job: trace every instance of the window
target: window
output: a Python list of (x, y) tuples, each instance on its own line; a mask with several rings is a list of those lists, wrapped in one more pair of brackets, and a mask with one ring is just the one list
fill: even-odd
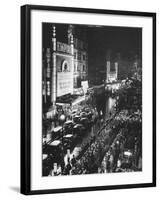
[(74, 77), (74, 88), (78, 87), (77, 86), (77, 77)]
[(82, 52), (78, 51), (78, 60), (81, 60), (81, 53)]
[(78, 71), (76, 69), (76, 64), (74, 64), (74, 72)]
[(77, 71), (81, 71), (81, 64), (79, 62), (78, 65)]
[(77, 52), (74, 52), (74, 59), (77, 59)]
[(68, 72), (69, 70), (69, 65), (67, 61), (65, 59), (62, 64), (62, 71), (64, 72)]
[(85, 69), (85, 65), (83, 65), (83, 71), (85, 71), (86, 67)]

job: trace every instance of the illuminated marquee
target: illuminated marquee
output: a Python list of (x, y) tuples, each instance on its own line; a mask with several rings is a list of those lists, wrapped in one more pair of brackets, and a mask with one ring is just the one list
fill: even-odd
[(62, 96), (66, 94), (72, 93), (73, 91), (73, 80), (72, 76), (70, 72), (61, 72), (57, 74), (57, 97)]
[[(57, 97), (58, 97), (71, 93), (72, 95), (73, 91), (73, 73), (72, 68), (73, 70), (73, 64), (72, 59), (71, 57), (64, 54), (60, 55), (59, 53), (56, 57), (56, 61), (57, 75)], [(69, 53), (71, 49), (70, 46), (63, 43), (58, 42), (57, 45), (57, 51), (61, 51), (67, 53)]]

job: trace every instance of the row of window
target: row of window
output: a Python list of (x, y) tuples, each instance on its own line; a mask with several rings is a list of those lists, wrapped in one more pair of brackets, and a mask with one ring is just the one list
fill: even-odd
[(88, 44), (85, 42), (83, 42), (83, 41), (76, 38), (74, 38), (74, 46), (75, 48), (83, 50), (84, 48), (86, 50), (88, 48)]
[(86, 54), (82, 53), (84, 52), (78, 51), (74, 51), (74, 59), (81, 60), (82, 61), (86, 61)]
[(81, 65), (83, 64), (77, 64), (79, 65), (74, 64), (74, 72), (80, 72), (81, 71), (86, 72), (87, 70), (86, 65), (85, 64)]

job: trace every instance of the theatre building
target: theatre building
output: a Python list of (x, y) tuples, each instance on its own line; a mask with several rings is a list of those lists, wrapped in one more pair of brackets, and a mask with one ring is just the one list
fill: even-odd
[(43, 114), (47, 113), (48, 117), (54, 116), (57, 106), (59, 103), (72, 105), (71, 104), (77, 97), (83, 93), (83, 85), (87, 85), (88, 70), (88, 66), (87, 43), (83, 40), (85, 34), (83, 33), (75, 26), (63, 24), (59, 24), (43, 23), (42, 27), (43, 47), (43, 64), (42, 69), (43, 73), (42, 80), (43, 109)]

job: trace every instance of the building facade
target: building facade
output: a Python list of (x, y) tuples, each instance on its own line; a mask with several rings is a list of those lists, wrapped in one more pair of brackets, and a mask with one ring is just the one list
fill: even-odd
[(106, 83), (115, 82), (118, 80), (118, 62), (113, 62), (112, 64), (112, 62), (107, 60), (106, 65)]
[(76, 27), (69, 25), (65, 27), (65, 31), (61, 31), (63, 34), (62, 40), (64, 37), (67, 40), (62, 42), (58, 36), (58, 32), (56, 31), (57, 25), (55, 24), (48, 24), (48, 25), (43, 35), (46, 34), (46, 41), (43, 46), (43, 70), (42, 83), (43, 93), (42, 91), (43, 97), (43, 105), (46, 109), (47, 113), (49, 108), (54, 111), (52, 112), (53, 116), (56, 109), (56, 104), (57, 98), (60, 98), (66, 95), (73, 95), (77, 89), (82, 87), (82, 82), (87, 80), (88, 74), (88, 64), (87, 45), (84, 41), (77, 38), (75, 32)]
[(87, 47), (87, 43), (83, 42), (83, 41), (76, 38), (74, 38), (74, 88), (80, 88), (81, 86), (81, 81), (86, 81), (88, 78), (88, 60)]

